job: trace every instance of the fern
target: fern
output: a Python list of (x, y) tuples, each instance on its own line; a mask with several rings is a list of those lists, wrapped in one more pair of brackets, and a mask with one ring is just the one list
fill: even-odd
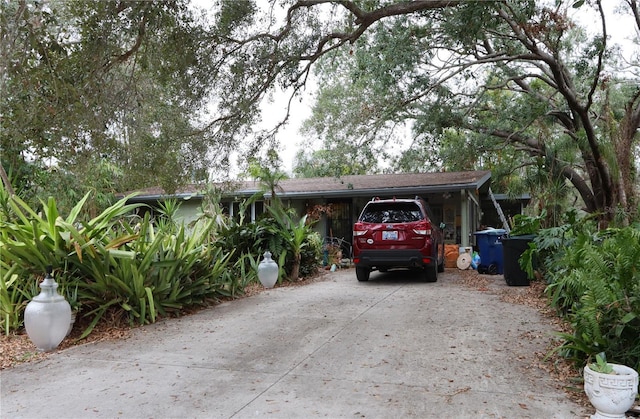
[(636, 368), (640, 367), (640, 229), (632, 227), (617, 229), (609, 229), (599, 233), (583, 231), (576, 235), (571, 247), (563, 249), (562, 257), (558, 259), (550, 276), (552, 280), (546, 291), (553, 306), (570, 321), (574, 329), (573, 335), (563, 336), (565, 341), (559, 350), (564, 355), (579, 363), (599, 352), (607, 352), (611, 359)]

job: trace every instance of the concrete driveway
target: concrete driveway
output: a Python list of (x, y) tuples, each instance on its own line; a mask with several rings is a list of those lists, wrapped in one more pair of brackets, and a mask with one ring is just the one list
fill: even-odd
[[(327, 279), (303, 286), (271, 289), (254, 296), (223, 304), (183, 318), (164, 321), (138, 329), (126, 340), (88, 344), (61, 351), (38, 363), (21, 365), (1, 372), (0, 418), (15, 418), (417, 418), (575, 418), (587, 415), (584, 408), (571, 402), (545, 372), (533, 367), (534, 351), (543, 352), (553, 327), (532, 308), (502, 302), (496, 294), (462, 286), (456, 269), (448, 269), (436, 283), (426, 283), (406, 272), (373, 273), (369, 282), (357, 283), (353, 268), (327, 274)], [(491, 287), (518, 293), (523, 289), (507, 287), (501, 276), (494, 276)]]

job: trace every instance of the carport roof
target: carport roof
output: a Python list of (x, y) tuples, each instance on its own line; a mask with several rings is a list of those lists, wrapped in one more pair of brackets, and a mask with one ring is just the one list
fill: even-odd
[[(324, 177), (316, 178), (302, 178), (284, 179), (278, 182), (278, 188), (277, 192), (281, 198), (330, 198), (364, 196), (409, 195), (464, 190), (478, 190), (488, 185), (491, 175), (491, 171), (467, 171), (465, 172), (443, 172), (400, 174), (357, 175), (343, 176), (339, 178)], [(131, 201), (148, 201), (171, 198), (202, 197), (204, 188), (200, 185), (189, 185), (173, 194), (166, 194), (163, 189), (156, 187), (137, 191), (138, 195)], [(227, 191), (228, 196), (249, 196), (261, 190), (259, 181), (252, 180), (212, 185)]]

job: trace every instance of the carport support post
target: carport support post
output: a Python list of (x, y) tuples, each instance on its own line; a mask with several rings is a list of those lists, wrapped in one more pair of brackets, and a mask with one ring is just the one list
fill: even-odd
[(461, 197), (460, 201), (461, 209), (461, 247), (470, 247), (470, 237), (469, 214), (469, 200), (467, 196), (466, 190), (461, 189)]

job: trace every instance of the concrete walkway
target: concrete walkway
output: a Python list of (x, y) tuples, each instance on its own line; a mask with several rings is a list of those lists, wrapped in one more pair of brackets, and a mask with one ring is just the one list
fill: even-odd
[[(532, 366), (534, 351), (544, 351), (552, 327), (532, 308), (503, 302), (493, 293), (481, 292), (455, 282), (459, 271), (449, 268), (436, 283), (426, 283), (407, 273), (373, 273), (370, 282), (357, 283), (353, 269), (328, 274), (330, 279), (299, 287), (278, 288), (177, 319), (169, 320), (138, 329), (126, 340), (88, 344), (58, 352), (42, 362), (21, 365), (1, 372), (0, 417), (5, 418), (495, 418), (579, 418), (587, 415), (584, 408), (571, 402), (546, 373)], [(492, 277), (492, 287), (504, 287), (515, 293), (521, 289), (507, 287), (501, 276)]]

